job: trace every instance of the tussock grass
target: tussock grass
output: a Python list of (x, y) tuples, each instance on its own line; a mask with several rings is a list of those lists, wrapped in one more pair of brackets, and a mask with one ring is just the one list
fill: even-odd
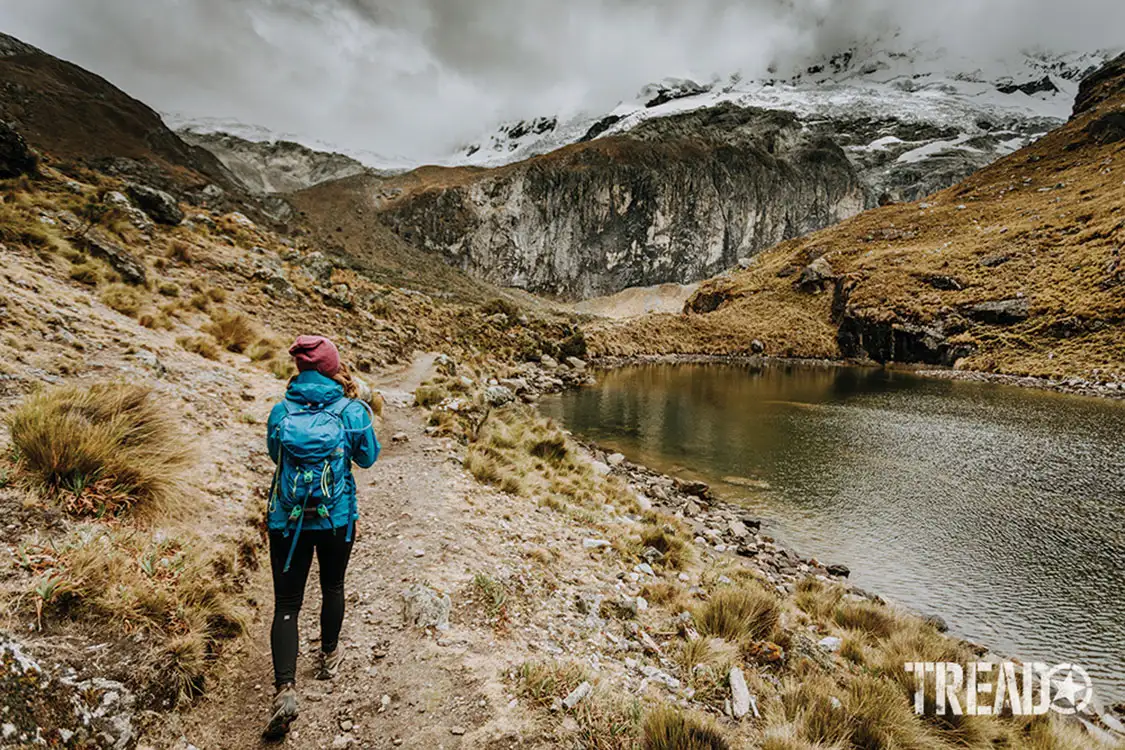
[(422, 385), (415, 390), (415, 404), (420, 407), (427, 408), (431, 408), (441, 403), (449, 395), (447, 391), (444, 387), (436, 385)]
[(79, 514), (116, 514), (131, 508), (156, 509), (168, 506), (177, 496), (184, 469), (191, 463), (193, 452), (173, 415), (150, 388), (122, 383), (105, 383), (89, 387), (65, 386), (43, 390), (31, 395), (6, 419), (22, 470), (50, 495), (65, 494), (68, 509)]
[(796, 605), (818, 621), (826, 621), (831, 617), (842, 600), (844, 595), (844, 590), (841, 586), (828, 585), (812, 577), (806, 577), (797, 583), (794, 599)]
[(100, 299), (110, 308), (124, 315), (135, 318), (144, 303), (144, 297), (137, 288), (119, 283), (110, 285), (101, 292)]
[(685, 610), (688, 602), (687, 595), (683, 587), (675, 583), (660, 581), (645, 584), (642, 588), (642, 595), (651, 605), (664, 606), (673, 611), (678, 612)]
[(670, 523), (662, 523), (663, 518), (655, 517), (645, 527), (641, 533), (640, 543), (642, 548), (651, 547), (662, 553), (664, 557), (660, 564), (667, 568), (674, 570), (684, 570), (695, 558), (694, 550), (689, 540), (684, 536)]
[(202, 692), (204, 677), (210, 663), (221, 653), (223, 643), (244, 633), (249, 616), (241, 595), (246, 581), (246, 571), (257, 566), (252, 544), (219, 546), (194, 535), (155, 536), (124, 528), (108, 529), (81, 525), (64, 539), (36, 546), (31, 551), (40, 574), (32, 591), (41, 627), (65, 620), (97, 624), (124, 633), (146, 632), (157, 634), (154, 683), (170, 689), (172, 699), (190, 698)]
[(69, 271), (69, 275), (71, 279), (87, 286), (98, 286), (103, 280), (103, 269), (97, 262), (90, 259), (86, 259), (81, 262), (74, 263)]
[(537, 661), (522, 664), (517, 673), (516, 693), (525, 700), (544, 708), (550, 707), (555, 698), (563, 699), (583, 682), (589, 680), (589, 671), (583, 666), (574, 662), (565, 663), (554, 661)]
[(739, 664), (739, 649), (736, 645), (717, 638), (700, 637), (684, 641), (679, 652), (675, 655), (675, 660), (685, 683), (695, 691), (694, 700), (721, 707), (723, 700), (729, 696), (729, 675), (731, 668)]
[(901, 625), (899, 618), (894, 611), (884, 606), (868, 601), (845, 601), (835, 610), (834, 619), (837, 624), (842, 627), (861, 631), (877, 638), (885, 639), (891, 636)]
[(749, 583), (736, 587), (723, 587), (716, 591), (708, 602), (696, 609), (695, 621), (700, 633), (722, 638), (729, 641), (739, 641), (745, 639), (762, 640), (768, 637), (777, 626), (780, 618), (781, 604), (777, 597), (757, 584)]
[(209, 336), (184, 336), (176, 339), (177, 344), (185, 350), (203, 357), (210, 360), (217, 361), (220, 359), (220, 349), (214, 340)]
[(648, 750), (727, 750), (731, 747), (714, 721), (700, 714), (686, 713), (676, 708), (665, 705), (652, 710), (645, 716), (643, 728), (643, 749)]
[(211, 312), (211, 322), (202, 329), (209, 334), (226, 350), (235, 353), (243, 353), (260, 338), (258, 326), (244, 313), (222, 309)]

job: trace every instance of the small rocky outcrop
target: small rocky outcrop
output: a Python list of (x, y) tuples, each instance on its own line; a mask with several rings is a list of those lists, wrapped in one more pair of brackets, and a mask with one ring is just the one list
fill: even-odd
[(183, 222), (184, 214), (175, 198), (167, 192), (147, 186), (133, 183), (127, 186), (127, 192), (129, 196), (137, 205), (143, 211), (155, 222), (170, 226), (177, 226)]
[(147, 269), (143, 262), (126, 249), (114, 241), (104, 232), (96, 228), (83, 235), (72, 238), (73, 242), (84, 249), (92, 255), (104, 259), (128, 284), (141, 285), (147, 283)]
[(825, 290), (828, 286), (833, 285), (836, 279), (836, 275), (828, 261), (822, 257), (818, 257), (803, 269), (795, 284), (796, 290), (809, 294), (816, 294)]
[(989, 325), (1013, 325), (1028, 319), (1030, 315), (1030, 301), (1026, 298), (989, 301), (960, 307), (961, 314), (973, 321)]
[(0, 121), (0, 177), (5, 179), (18, 177), (25, 174), (32, 174), (36, 172), (38, 167), (38, 157), (29, 147), (21, 134), (6, 122)]
[(403, 592), (403, 616), (406, 623), (418, 628), (425, 629), (447, 630), (449, 626), (449, 619), (452, 603), (449, 596), (438, 592), (423, 584), (415, 584)]
[(136, 746), (137, 737), (133, 722), (135, 698), (124, 684), (104, 678), (76, 679), (72, 673), (53, 674), (14, 641), (0, 639), (0, 747), (47, 747), (127, 749)]
[(1075, 102), (1072, 119), (1093, 110), (1108, 100), (1118, 95), (1125, 87), (1125, 52), (1082, 80)]

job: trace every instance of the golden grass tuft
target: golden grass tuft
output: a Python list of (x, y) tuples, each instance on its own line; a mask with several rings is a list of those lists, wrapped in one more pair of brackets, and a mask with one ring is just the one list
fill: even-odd
[(32, 591), (40, 624), (66, 620), (96, 623), (119, 632), (148, 632), (162, 636), (153, 645), (160, 652), (155, 667), (159, 673), (153, 683), (166, 685), (172, 699), (193, 697), (202, 691), (204, 674), (221, 651), (223, 643), (244, 633), (250, 614), (241, 595), (246, 582), (246, 569), (257, 567), (256, 557), (243, 551), (254, 546), (219, 545), (194, 535), (145, 534), (134, 529), (78, 526), (65, 538), (35, 547), (37, 564), (45, 566)]
[(737, 587), (729, 586), (718, 589), (706, 603), (696, 609), (695, 621), (700, 633), (722, 638), (729, 641), (739, 641), (745, 639), (762, 640), (768, 637), (778, 625), (780, 619), (781, 605), (778, 598), (758, 584), (748, 583)]
[(890, 637), (900, 626), (899, 618), (894, 611), (887, 607), (873, 602), (860, 600), (842, 602), (835, 611), (834, 617), (835, 623), (844, 628), (862, 631), (874, 637), (884, 639)]
[(664, 555), (660, 564), (667, 568), (674, 570), (684, 570), (695, 558), (694, 549), (689, 541), (677, 531), (673, 525), (660, 523), (648, 523), (641, 533), (640, 542), (642, 549), (646, 547), (652, 547)]
[(643, 749), (648, 750), (729, 750), (730, 745), (714, 721), (700, 714), (686, 713), (674, 707), (665, 705), (649, 711), (645, 717), (643, 727)]
[(72, 264), (69, 273), (71, 279), (87, 286), (97, 286), (103, 281), (103, 271), (99, 264), (89, 259), (86, 259), (81, 262)]
[(438, 405), (449, 395), (447, 391), (444, 387), (436, 385), (422, 385), (417, 388), (415, 392), (415, 404), (420, 407), (427, 408), (431, 408)]
[(208, 333), (226, 350), (235, 353), (243, 353), (260, 338), (258, 327), (250, 317), (241, 312), (219, 309), (211, 313), (212, 322), (203, 327), (204, 332)]
[(565, 663), (554, 661), (537, 661), (524, 663), (518, 670), (516, 692), (521, 698), (541, 707), (549, 708), (555, 698), (563, 699), (583, 682), (589, 679), (589, 671), (582, 665), (571, 662)]
[(124, 315), (135, 318), (144, 303), (144, 298), (138, 288), (118, 283), (109, 286), (101, 292), (100, 299), (110, 308)]
[(214, 340), (209, 336), (184, 336), (176, 339), (177, 344), (185, 350), (203, 357), (210, 360), (217, 361), (220, 359), (220, 349)]
[(798, 607), (817, 620), (823, 622), (831, 618), (837, 607), (843, 599), (844, 591), (842, 587), (833, 585), (828, 585), (812, 577), (807, 577), (798, 582), (793, 600)]
[(22, 470), (50, 494), (66, 494), (73, 511), (85, 514), (115, 514), (129, 508), (163, 508), (177, 497), (183, 473), (195, 455), (172, 414), (150, 388), (122, 383), (105, 383), (89, 387), (65, 386), (43, 390), (31, 395), (6, 418)]

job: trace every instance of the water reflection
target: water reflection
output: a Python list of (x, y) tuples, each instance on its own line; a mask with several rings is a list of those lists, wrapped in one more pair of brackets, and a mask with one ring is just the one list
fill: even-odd
[(631, 368), (606, 374), (599, 386), (549, 400), (543, 407), (584, 437), (609, 445), (652, 467), (706, 479), (724, 495), (744, 502), (767, 520), (766, 529), (807, 555), (850, 565), (856, 583), (921, 611), (942, 614), (961, 635), (1022, 658), (1088, 664), (1103, 699), (1125, 700), (1125, 442), (1125, 405), (993, 385), (936, 380), (873, 369), (784, 366), (679, 365)]

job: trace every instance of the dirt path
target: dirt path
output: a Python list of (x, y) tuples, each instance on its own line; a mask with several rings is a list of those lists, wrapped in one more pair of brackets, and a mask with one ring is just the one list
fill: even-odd
[[(379, 433), (384, 452), (372, 469), (356, 472), (361, 517), (348, 578), (348, 604), (342, 638), (347, 655), (337, 680), (323, 683), (311, 678), (317, 645), (320, 592), (315, 571), (311, 576), (301, 617), (301, 650), (297, 669), (302, 712), (287, 742), (287, 747), (450, 748), (483, 746), (479, 731), (488, 723), (490, 736), (502, 735), (509, 702), (498, 679), (503, 666), (496, 663), (491, 633), (453, 629), (438, 639), (402, 625), (402, 591), (413, 582), (426, 582), (449, 591), (470, 584), (474, 562), (491, 566), (488, 533), (466, 533), (465, 517), (472, 512), (473, 496), (486, 493), (464, 476), (452, 442), (426, 437), (421, 414), (408, 405), (404, 395), (421, 383), (434, 360), (427, 355), (380, 385), (388, 400)], [(246, 653), (218, 678), (220, 684), (189, 717), (180, 747), (190, 744), (203, 749), (257, 747), (272, 698), (272, 673), (268, 634), (272, 608), (268, 570), (260, 573), (259, 614), (245, 643)], [(392, 442), (391, 435), (406, 434), (407, 441)], [(491, 747), (523, 746), (502, 742)]]

